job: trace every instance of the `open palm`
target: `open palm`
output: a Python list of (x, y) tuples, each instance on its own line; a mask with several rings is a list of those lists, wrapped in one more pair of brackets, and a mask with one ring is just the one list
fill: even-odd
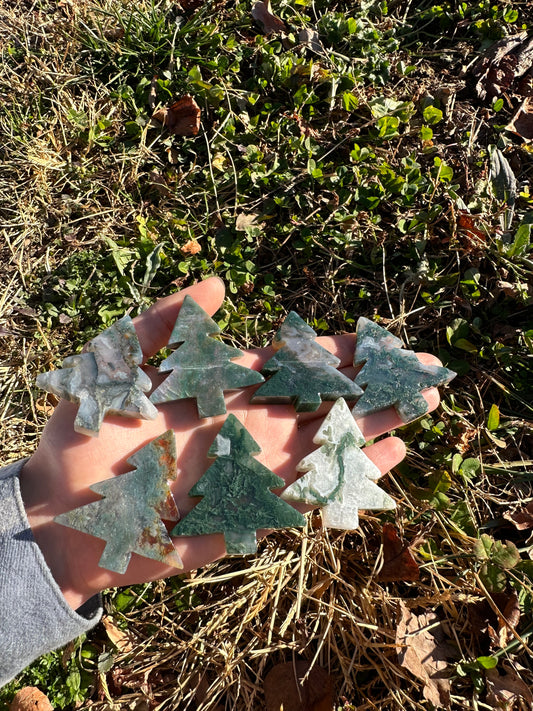
[[(76, 608), (95, 593), (108, 587), (126, 585), (165, 577), (182, 571), (134, 554), (125, 575), (114, 573), (97, 566), (106, 542), (53, 522), (53, 517), (100, 498), (88, 488), (97, 482), (130, 470), (127, 460), (134, 452), (168, 429), (175, 431), (178, 459), (178, 475), (172, 490), (182, 517), (195, 505), (188, 492), (212, 462), (206, 455), (226, 415), (199, 420), (195, 400), (180, 400), (160, 405), (158, 417), (154, 421), (136, 420), (115, 416), (106, 418), (97, 438), (76, 433), (72, 427), (78, 406), (69, 402), (61, 401), (46, 427), (38, 449), (25, 466), (21, 476), (22, 493), (32, 530), (54, 576), (70, 605)], [(312, 441), (321, 420), (331, 405), (325, 402), (316, 412), (297, 415), (292, 405), (249, 404), (253, 387), (226, 393), (227, 412), (235, 415), (263, 450), (256, 458), (290, 484), (296, 477), (296, 466), (302, 458), (315, 448)], [(146, 359), (166, 345), (185, 295), (189, 294), (208, 314), (213, 315), (221, 305), (224, 297), (224, 285), (218, 278), (210, 278), (160, 301), (133, 321)], [(222, 533), (200, 536), (175, 538), (174, 542), (187, 570), (197, 568), (226, 554)], [(405, 456), (405, 446), (399, 438), (387, 437), (365, 448), (365, 452), (384, 474), (397, 465)], [(392, 408), (357, 420), (367, 440), (382, 435), (403, 424)], [(354, 334), (319, 338), (320, 344), (340, 358), (342, 371), (353, 378), (355, 373), (352, 363), (355, 341)], [(272, 348), (246, 351), (238, 364), (259, 370), (272, 353)], [(424, 392), (430, 411), (438, 405), (439, 397), (436, 388)], [(146, 367), (155, 388), (163, 378), (154, 368)], [(439, 360), (427, 353), (418, 356), (425, 363), (439, 364)]]

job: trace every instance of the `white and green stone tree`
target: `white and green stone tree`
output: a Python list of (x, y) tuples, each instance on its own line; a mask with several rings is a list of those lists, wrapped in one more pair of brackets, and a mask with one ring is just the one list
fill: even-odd
[(224, 533), (227, 555), (243, 555), (255, 553), (257, 545), (256, 534), (257, 529), (277, 529), (287, 527), (302, 527), (305, 523), (304, 516), (272, 492), (272, 488), (281, 488), (284, 484), (283, 480), (254, 458), (261, 450), (257, 443), (234, 415), (229, 414), (208, 452), (208, 457), (217, 459), (190, 491), (188, 495), (203, 497), (196, 507), (176, 525), (172, 531), (173, 536), (192, 536), (215, 533)]
[(183, 568), (181, 559), (174, 546), (162, 520), (175, 521), (179, 519), (179, 513), (170, 489), (169, 481), (175, 480), (177, 476), (175, 438), (171, 429), (150, 442), (128, 459), (128, 463), (136, 468), (132, 471), (91, 485), (90, 489), (104, 498), (55, 517), (56, 522), (104, 540), (106, 544), (99, 562), (99, 566), (118, 573), (125, 573), (133, 552), (178, 568)]
[(152, 393), (150, 400), (154, 403), (161, 403), (186, 398), (196, 397), (199, 417), (203, 418), (226, 413), (224, 391), (236, 389), (263, 382), (264, 378), (258, 372), (232, 362), (243, 355), (241, 351), (211, 337), (222, 332), (220, 328), (190, 296), (186, 296), (180, 311), (169, 341), (169, 345), (181, 344), (172, 354), (161, 363), (159, 371), (170, 373), (161, 385)]
[(337, 400), (324, 420), (313, 440), (320, 448), (303, 458), (296, 469), (305, 474), (284, 490), (280, 497), (288, 501), (297, 502), (320, 507), (323, 522), (326, 527), (351, 530), (357, 528), (359, 521), (358, 511), (364, 509), (376, 509), (383, 510), (396, 508), (394, 500), (374, 483), (382, 474), (360, 448), (364, 445), (365, 440), (353, 417), (344, 399)]
[(340, 397), (352, 400), (361, 395), (362, 389), (337, 369), (340, 360), (316, 342), (316, 333), (296, 312), (290, 312), (275, 335), (272, 345), (277, 353), (265, 363), (262, 369), (263, 374), (271, 377), (259, 387), (251, 399), (252, 403), (293, 403), (297, 412), (315, 411), (323, 400), (335, 400)]
[(158, 415), (157, 410), (144, 393), (152, 388), (150, 377), (139, 368), (144, 357), (130, 316), (125, 316), (89, 342), (85, 347), (82, 353), (65, 358), (61, 369), (39, 374), (37, 378), (37, 385), (43, 389), (65, 399), (79, 403), (78, 411), (74, 423), (74, 430), (87, 435), (97, 436), (106, 413), (117, 414), (134, 418), (155, 419)]
[(421, 392), (425, 389), (447, 383), (455, 377), (456, 373), (444, 367), (422, 364), (413, 351), (403, 349), (403, 342), (375, 323), (361, 316), (357, 325), (357, 337), (354, 364), (357, 367), (364, 364), (355, 379), (355, 383), (365, 389), (364, 393), (358, 401), (352, 411), (353, 416), (359, 417), (394, 406), (401, 419), (405, 422), (409, 422), (428, 413), (428, 405)]

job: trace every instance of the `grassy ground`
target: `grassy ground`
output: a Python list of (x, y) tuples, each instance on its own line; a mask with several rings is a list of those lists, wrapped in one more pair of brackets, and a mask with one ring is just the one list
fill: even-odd
[[(295, 309), (320, 333), (351, 331), (360, 315), (376, 319), (416, 350), (433, 352), (458, 373), (437, 412), (402, 429), (409, 456), (384, 485), (400, 504), (396, 512), (363, 517), (360, 530), (347, 534), (323, 530), (317, 516), (302, 534), (282, 533), (265, 540), (256, 559), (223, 561), (193, 576), (107, 594), (107, 624), (61, 654), (48, 655), (0, 693), (0, 708), (21, 685), (38, 684), (57, 708), (264, 709), (263, 678), (277, 662), (304, 659), (326, 668), (334, 679), (337, 709), (431, 709), (437, 692), (452, 709), (531, 708), (525, 688), (533, 686), (531, 651), (533, 592), (532, 515), (514, 516), (532, 502), (532, 256), (531, 252), (533, 145), (507, 128), (528, 90), (512, 77), (502, 93), (481, 98), (475, 88), (474, 63), (493, 42), (533, 26), (529, 2), (389, 2), (281, 0), (272, 7), (287, 31), (265, 35), (246, 1), (161, 2), (13, 0), (0, 8), (0, 155), (1, 255), (4, 286), (0, 295), (0, 435), (5, 463), (33, 451), (53, 403), (34, 387), (36, 373), (55, 365), (126, 311), (137, 313), (158, 297), (211, 273), (225, 278), (229, 296), (218, 318), (232, 341), (241, 346), (267, 344), (286, 311)], [(380, 582), (382, 523), (393, 522), (420, 567), (420, 581)], [(152, 119), (153, 112), (188, 93), (201, 107), (201, 127), (196, 137), (173, 136)], [(451, 681), (450, 702), (436, 684), (423, 676), (436, 670)], [(432, 668), (405, 660), (404, 650), (442, 660)], [(398, 625), (409, 616), (414, 626), (400, 639)], [(411, 643), (425, 635), (426, 653)]]

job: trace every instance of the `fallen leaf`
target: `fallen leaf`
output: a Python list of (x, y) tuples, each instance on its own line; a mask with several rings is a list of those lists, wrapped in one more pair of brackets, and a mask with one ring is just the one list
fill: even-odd
[(510, 593), (504, 592), (495, 592), (491, 594), (492, 603), (496, 607), (500, 614), (496, 613), (489, 601), (485, 599), (469, 604), (469, 618), (472, 630), (487, 652), (495, 648), (503, 648), (514, 638), (513, 631), (517, 626), (520, 619), (520, 607), (517, 593), (514, 591)]
[(306, 138), (310, 136), (314, 138), (318, 138), (321, 134), (317, 130), (312, 128), (303, 118), (301, 115), (295, 112), (288, 117), (296, 121), (302, 137)]
[[(211, 685), (206, 676), (206, 675), (195, 674), (193, 679), (196, 686), (194, 697), (200, 706), (211, 698)], [(220, 705), (211, 708), (214, 711), (224, 711), (223, 707)]]
[(197, 254), (201, 251), (201, 247), (197, 240), (193, 239), (190, 239), (181, 246), (180, 250), (183, 254), (188, 256)]
[(14, 697), (9, 707), (9, 711), (53, 711), (53, 707), (50, 702), (47, 696), (36, 687), (23, 687)]
[(529, 85), (528, 77), (533, 73), (533, 37), (528, 38), (528, 34), (525, 30), (515, 35), (504, 38), (494, 43), (485, 54), (474, 66), (472, 70), (473, 76), (478, 78), (476, 90), (481, 99), (496, 97), (503, 92), (514, 88), (516, 94), (525, 86)]
[(110, 640), (120, 652), (126, 653), (131, 651), (134, 647), (137, 641), (136, 637), (130, 630), (119, 628), (109, 616), (104, 616), (102, 619), (102, 623)]
[(19, 306), (15, 306), (13, 310), (16, 314), (32, 318), (38, 318), (38, 314), (37, 311), (30, 307)]
[(320, 39), (319, 33), (315, 30), (309, 28), (305, 28), (300, 31), (298, 37), (299, 42), (307, 47), (316, 53), (322, 55), (326, 55), (326, 51)]
[(54, 395), (50, 393), (45, 393), (35, 400), (35, 409), (39, 412), (41, 412), (47, 415), (51, 415), (51, 414), (59, 402), (59, 398)]
[(283, 21), (272, 13), (270, 5), (270, 0), (257, 0), (253, 5), (251, 11), (252, 16), (262, 27), (265, 34), (269, 34), (281, 32), (287, 32), (287, 27)]
[(526, 506), (513, 512), (506, 511), (502, 516), (513, 523), (516, 529), (521, 530), (527, 530), (533, 528), (533, 501)]
[(130, 689), (138, 689), (147, 698), (153, 700), (154, 696), (154, 690), (158, 689), (164, 684), (169, 683), (173, 677), (167, 678), (155, 668), (144, 670), (137, 670), (133, 671), (128, 668), (121, 668), (115, 666), (107, 676), (109, 688), (117, 695), (123, 694), (123, 687)]
[[(498, 289), (506, 295), (511, 297), (518, 298), (521, 293), (519, 285), (501, 280), (496, 281), (496, 289)], [(503, 339), (507, 338), (509, 342), (516, 336), (516, 329), (505, 324), (494, 324), (494, 332), (498, 334)], [(504, 518), (507, 518), (506, 514), (504, 512)]]
[(188, 136), (194, 136), (198, 134), (200, 125), (201, 110), (193, 97), (189, 95), (183, 95), (169, 107), (159, 109), (153, 113), (152, 118), (165, 126), (173, 135)]
[(498, 708), (510, 711), (514, 707), (515, 703), (522, 699), (531, 704), (533, 703), (533, 695), (528, 685), (512, 670), (507, 670), (505, 674), (500, 674), (498, 670), (495, 668), (486, 672), (486, 678), (487, 694), (486, 701), (493, 708)]
[(205, 2), (205, 0), (179, 0), (179, 4), (182, 8), (182, 9), (186, 11), (195, 10), (202, 6)]
[(457, 219), (457, 229), (469, 238), (472, 247), (477, 248), (486, 245), (487, 237), (485, 233), (476, 226), (475, 220), (475, 216), (465, 211), (459, 211)]
[(506, 130), (511, 131), (527, 141), (533, 140), (533, 100), (530, 98), (526, 98), (511, 121), (506, 127)]
[(308, 662), (299, 659), (299, 661), (277, 664), (267, 675), (264, 680), (265, 705), (265, 711), (334, 711), (333, 679), (323, 668), (315, 666), (311, 668)]
[(383, 526), (382, 540), (383, 550), (383, 565), (377, 576), (377, 580), (383, 582), (408, 581), (419, 580), (419, 567), (411, 554), (409, 544), (402, 541), (395, 527), (392, 524), (386, 523)]
[(109, 29), (104, 32), (105, 39), (111, 42), (115, 42), (123, 38), (125, 34), (125, 29), (122, 27), (115, 27)]
[(167, 197), (173, 194), (169, 187), (167, 180), (161, 173), (156, 170), (152, 170), (149, 174), (150, 183), (160, 195)]
[(396, 638), (396, 644), (401, 648), (398, 652), (399, 664), (407, 669), (424, 684), (423, 692), (424, 698), (438, 708), (449, 706), (450, 698), (450, 680), (444, 676), (449, 660), (455, 656), (455, 650), (445, 640), (445, 633), (441, 622), (434, 612), (426, 612), (416, 615), (400, 599), (399, 604), (399, 617)]
[(212, 162), (213, 167), (220, 171), (224, 170), (228, 162), (227, 157), (222, 153), (218, 152), (213, 155)]
[(256, 221), (258, 216), (257, 214), (251, 213), (247, 214), (243, 213), (239, 213), (236, 218), (235, 227), (236, 231), (244, 231), (248, 228), (253, 227), (258, 227), (259, 225)]

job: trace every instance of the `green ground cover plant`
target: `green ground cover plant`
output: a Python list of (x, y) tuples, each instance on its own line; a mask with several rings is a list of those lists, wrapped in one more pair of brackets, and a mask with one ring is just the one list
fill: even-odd
[[(225, 279), (229, 296), (217, 319), (233, 346), (266, 346), (289, 310), (295, 310), (320, 334), (354, 330), (359, 315), (375, 320), (417, 351), (430, 351), (458, 373), (437, 411), (400, 429), (409, 449), (407, 459), (381, 484), (398, 503), (397, 511), (361, 516), (361, 528), (351, 533), (322, 530), (318, 515), (301, 534), (276, 533), (261, 543), (257, 558), (222, 561), (192, 576), (107, 593), (106, 624), (62, 652), (45, 656), (0, 693), (0, 708), (7, 708), (17, 688), (37, 684), (57, 709), (264, 709), (263, 678), (277, 663), (302, 659), (327, 669), (334, 681), (336, 709), (526, 709), (532, 702), (533, 517), (532, 448), (533, 319), (532, 315), (533, 137), (514, 120), (532, 87), (533, 70), (519, 77), (508, 71), (501, 90), (492, 92), (478, 62), (496, 44), (533, 31), (533, 14), (528, 2), (486, 2), (274, 0), (272, 10), (285, 29), (268, 33), (252, 15), (252, 2), (228, 1), (16, 0), (0, 7), (0, 188), (2, 288), (0, 292), (0, 435), (4, 462), (30, 454), (55, 402), (35, 387), (35, 375), (54, 366), (125, 313), (137, 314), (159, 297), (213, 273)], [(197, 134), (175, 135), (152, 116), (186, 94), (193, 97), (201, 111)], [(382, 524), (393, 524), (420, 577), (413, 581), (403, 569), (386, 579)], [(410, 662), (426, 625), (433, 666)], [(446, 679), (445, 685), (427, 679), (432, 672)]]

